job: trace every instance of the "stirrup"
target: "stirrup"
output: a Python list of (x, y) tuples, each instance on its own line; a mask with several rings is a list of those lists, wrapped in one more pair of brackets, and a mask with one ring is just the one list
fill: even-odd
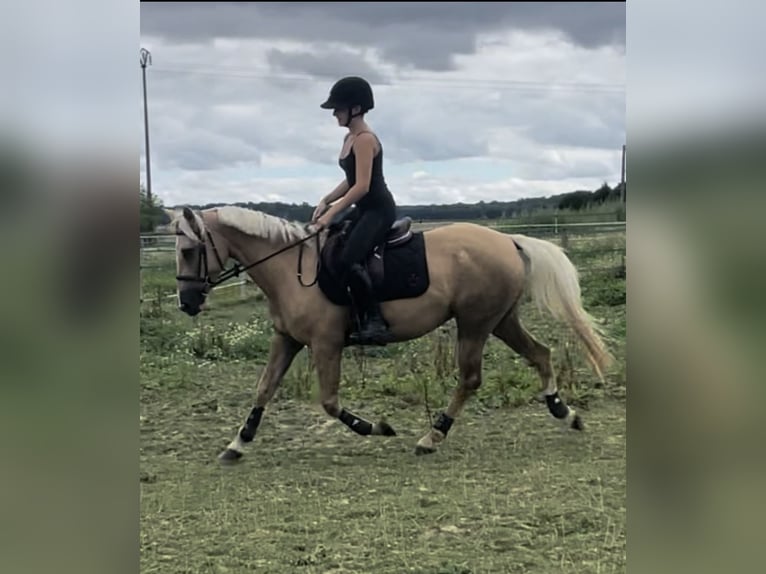
[(373, 330), (369, 325), (363, 325), (360, 331), (352, 331), (349, 336), (349, 342), (352, 344), (385, 346), (387, 343), (392, 341), (392, 337), (390, 331), (385, 327), (385, 323), (381, 323), (381, 328)]
[(380, 334), (371, 337), (367, 334), (364, 335), (357, 331), (349, 333), (348, 342), (353, 345), (366, 345), (385, 346), (392, 340), (386, 335)]

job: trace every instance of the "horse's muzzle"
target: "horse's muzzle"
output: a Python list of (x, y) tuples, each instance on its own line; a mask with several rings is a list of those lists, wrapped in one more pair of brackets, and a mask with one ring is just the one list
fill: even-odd
[(203, 290), (191, 288), (192, 289), (185, 289), (179, 292), (179, 309), (190, 316), (195, 316), (199, 314), (205, 301), (206, 296)]

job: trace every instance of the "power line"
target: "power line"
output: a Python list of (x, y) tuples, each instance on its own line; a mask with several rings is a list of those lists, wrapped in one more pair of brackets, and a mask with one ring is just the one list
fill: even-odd
[[(489, 88), (501, 90), (534, 91), (546, 90), (557, 91), (577, 91), (611, 93), (625, 93), (625, 85), (617, 84), (574, 82), (555, 82), (491, 79), (406, 77), (390, 82), (382, 82), (377, 85), (383, 87), (389, 86), (395, 88), (401, 86), (467, 88)], [(181, 74), (249, 79), (289, 81), (319, 83), (328, 80), (306, 75), (275, 74), (271, 72), (233, 71), (227, 71), (170, 67), (155, 67), (154, 70), (174, 74)]]

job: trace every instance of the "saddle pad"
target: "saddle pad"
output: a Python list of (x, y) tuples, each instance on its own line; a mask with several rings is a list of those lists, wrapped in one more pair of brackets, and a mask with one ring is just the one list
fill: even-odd
[[(381, 284), (374, 283), (374, 291), (379, 302), (399, 299), (416, 297), (423, 294), (428, 288), (430, 284), (423, 232), (416, 232), (408, 242), (399, 246), (387, 246), (384, 251), (384, 278)], [(333, 275), (330, 267), (325, 260), (328, 254), (324, 253), (317, 284), (328, 299), (338, 305), (350, 305), (350, 299), (345, 289)], [(333, 248), (331, 253), (339, 253), (339, 249)]]

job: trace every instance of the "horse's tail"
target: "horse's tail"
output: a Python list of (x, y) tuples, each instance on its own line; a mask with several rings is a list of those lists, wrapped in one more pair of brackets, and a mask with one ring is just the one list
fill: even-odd
[(557, 320), (571, 327), (585, 347), (587, 358), (599, 377), (603, 382), (603, 373), (609, 366), (613, 359), (606, 347), (601, 334), (593, 319), (585, 310), (582, 305), (578, 271), (562, 249), (554, 243), (523, 235), (514, 234), (510, 236), (519, 248), (527, 265), (527, 275), (526, 290), (539, 310), (545, 308)]

